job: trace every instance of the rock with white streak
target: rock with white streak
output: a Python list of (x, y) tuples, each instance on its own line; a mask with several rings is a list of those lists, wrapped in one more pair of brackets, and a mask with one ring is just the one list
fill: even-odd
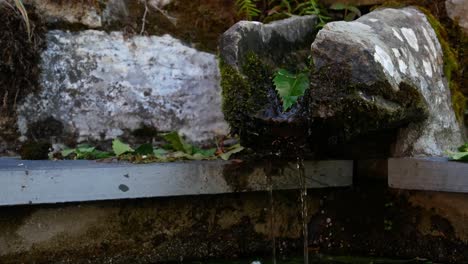
[(381, 9), (370, 13), (353, 22), (335, 22), (327, 24), (318, 34), (312, 46), (312, 53), (315, 69), (318, 73), (317, 89), (311, 89), (311, 98), (316, 98), (310, 106), (313, 117), (327, 127), (339, 130), (346, 135), (360, 135), (378, 131), (397, 129), (398, 133), (392, 155), (397, 156), (441, 156), (447, 150), (453, 149), (463, 142), (461, 129), (453, 111), (449, 87), (443, 72), (443, 52), (435, 33), (424, 14), (415, 8)]
[(75, 141), (100, 141), (128, 135), (131, 131), (144, 125), (154, 127), (161, 131), (177, 131), (185, 135), (191, 142), (201, 142), (213, 139), (216, 135), (226, 135), (228, 128), (221, 111), (221, 102), (218, 63), (215, 55), (199, 51), (184, 45), (178, 40), (168, 35), (159, 36), (125, 38), (121, 32), (108, 33), (100, 31), (89, 30), (76, 33), (57, 31), (50, 31), (47, 36), (48, 45), (42, 56), (42, 91), (38, 94), (30, 95), (18, 108), (18, 126), (23, 138), (33, 136), (38, 127), (51, 127), (48, 123), (53, 123), (55, 128), (48, 132), (47, 136), (65, 140), (65, 135)]

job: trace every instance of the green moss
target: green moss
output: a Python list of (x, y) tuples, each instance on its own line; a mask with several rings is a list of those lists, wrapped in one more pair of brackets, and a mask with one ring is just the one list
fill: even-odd
[[(399, 86), (398, 92), (387, 82), (381, 81), (371, 85), (361, 84), (350, 84), (351, 74), (351, 68), (342, 68), (342, 65), (333, 65), (335, 66), (324, 67), (318, 71), (313, 72), (311, 77), (312, 81), (312, 85), (309, 96), (311, 113), (315, 113), (318, 120), (324, 120), (326, 137), (333, 136), (337, 136), (340, 141), (348, 141), (360, 135), (385, 130), (392, 129), (408, 123), (420, 121), (428, 116), (428, 109), (423, 97), (416, 88), (403, 82)], [(325, 113), (334, 113), (332, 117), (327, 117)], [(317, 131), (319, 135), (323, 131)]]
[(240, 72), (232, 66), (225, 63), (224, 61), (220, 60), (222, 94), (223, 100), (223, 111), (226, 119), (235, 133), (239, 131), (246, 122), (246, 118), (251, 114), (255, 113), (264, 107), (268, 103), (267, 92), (272, 86), (271, 80), (272, 72), (259, 58), (256, 54), (250, 53), (245, 58)]

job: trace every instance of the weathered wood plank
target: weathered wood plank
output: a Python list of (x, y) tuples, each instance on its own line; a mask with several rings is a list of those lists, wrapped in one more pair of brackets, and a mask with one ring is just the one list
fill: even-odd
[(414, 190), (427, 190), (434, 191), (455, 192), (468, 193), (468, 163), (465, 163), (449, 161), (444, 158), (391, 158), (388, 162), (388, 182), (390, 187), (394, 188)]
[[(263, 191), (268, 189), (266, 174), (262, 166), (247, 170), (243, 170), (242, 165), (233, 173), (227, 169), (228, 162), (212, 161), (141, 164), (117, 163), (100, 163), (92, 161), (25, 161), (14, 159), (0, 158), (0, 205), (37, 204), (137, 198), (226, 193), (249, 191)], [(339, 187), (348, 186), (352, 184), (353, 161), (315, 161), (305, 162), (305, 171), (308, 188)], [(273, 175), (272, 184), (274, 189), (296, 189), (300, 187), (297, 170), (292, 166), (285, 166), (283, 175)]]

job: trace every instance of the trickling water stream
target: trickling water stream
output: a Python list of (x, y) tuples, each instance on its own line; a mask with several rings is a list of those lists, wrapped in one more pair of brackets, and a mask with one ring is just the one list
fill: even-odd
[(275, 225), (275, 209), (274, 205), (273, 188), (273, 186), (272, 177), (270, 173), (267, 177), (268, 179), (268, 191), (269, 195), (270, 219), (270, 237), (272, 245), (272, 264), (276, 264), (276, 246)]
[(297, 162), (296, 166), (298, 171), (298, 176), (300, 184), (300, 190), (301, 212), (302, 220), (303, 242), (303, 248), (304, 264), (309, 264), (308, 245), (308, 225), (307, 221), (308, 217), (307, 206), (307, 184), (305, 174), (305, 170), (302, 156), (301, 158), (299, 155), (297, 158)]
[(273, 162), (269, 161), (266, 166), (265, 169), (265, 173), (266, 177), (267, 187), (269, 198), (269, 209), (270, 237), (272, 249), (272, 264), (276, 264), (276, 246), (275, 225), (275, 213), (274, 200), (273, 191), (274, 185), (273, 187), (272, 170), (272, 163)]
[[(304, 162), (302, 157), (299, 154), (296, 159), (295, 169), (293, 173), (297, 175), (299, 183), (300, 189), (300, 207), (302, 228), (303, 244), (303, 264), (309, 264), (308, 243), (308, 226), (307, 219), (308, 221), (307, 190), (307, 181), (305, 173)], [(272, 176), (273, 176), (272, 167), (273, 166), (272, 161), (266, 163), (265, 171), (269, 203), (269, 229), (272, 251), (272, 262), (270, 263), (276, 264), (277, 262), (276, 244), (275, 227), (275, 208), (273, 191), (274, 187)]]

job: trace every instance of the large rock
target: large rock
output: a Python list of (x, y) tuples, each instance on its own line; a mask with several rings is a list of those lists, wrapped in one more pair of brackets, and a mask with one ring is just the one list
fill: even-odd
[(393, 153), (396, 156), (443, 155), (444, 151), (455, 148), (462, 143), (462, 133), (453, 111), (448, 84), (443, 72), (444, 61), (443, 52), (435, 33), (424, 14), (415, 8), (383, 9), (375, 11), (353, 22), (336, 22), (327, 24), (317, 37), (312, 46), (312, 55), (319, 78), (323, 82), (317, 84), (318, 89), (311, 89), (311, 97), (322, 94), (331, 96), (327, 99), (318, 98), (311, 106), (312, 114), (325, 122), (332, 122), (335, 126), (344, 128), (344, 133), (366, 133), (383, 129), (400, 128)]
[[(233, 131), (240, 134), (244, 145), (253, 147), (262, 146), (256, 149), (266, 150), (276, 138), (276, 133), (281, 134), (285, 133), (289, 135), (303, 131), (302, 123), (295, 119), (297, 107), (285, 114), (281, 112), (281, 103), (278, 99), (271, 79), (275, 69), (280, 67), (292, 70), (303, 70), (308, 68), (310, 46), (316, 33), (315, 27), (318, 19), (314, 16), (306, 16), (304, 17), (293, 17), (288, 19), (267, 24), (256, 22), (242, 21), (237, 23), (222, 35), (220, 39), (220, 50), (223, 93), (223, 109), (226, 119), (230, 124)], [(305, 138), (302, 133), (298, 138)]]
[[(311, 89), (289, 110), (283, 113), (280, 101), (274, 89), (271, 79), (276, 70), (283, 67), (296, 72), (303, 70), (311, 51), (304, 56), (301, 46), (312, 43), (313, 29), (302, 26), (307, 18), (296, 18), (268, 25), (251, 22), (241, 22), (225, 33), (221, 39), (222, 77), (225, 116), (232, 128), (239, 133), (244, 144), (263, 150), (285, 139), (285, 146), (296, 148), (307, 140), (317, 153), (335, 151), (326, 155), (339, 156), (347, 151), (352, 156), (363, 156), (352, 152), (360, 148), (365, 155), (376, 149), (383, 150), (375, 155), (414, 156), (438, 156), (462, 143), (462, 133), (453, 111), (448, 83), (443, 74), (443, 52), (435, 33), (424, 14), (415, 8), (381, 9), (370, 13), (353, 22), (333, 22), (326, 25), (318, 34), (312, 45), (311, 58), (314, 62), (310, 65)], [(270, 34), (283, 29), (288, 33)], [(346, 145), (353, 141), (360, 145)]]
[(41, 92), (27, 97), (17, 109), (19, 129), (23, 137), (55, 137), (60, 141), (99, 141), (127, 135), (133, 130), (144, 125), (154, 127), (161, 131), (178, 131), (194, 142), (206, 141), (227, 133), (227, 127), (221, 109), (218, 62), (216, 56), (185, 46), (178, 40), (167, 35), (161, 36), (125, 38), (121, 32), (109, 33), (91, 30), (78, 33), (58, 31), (50, 31), (47, 36), (48, 46), (42, 56)]

